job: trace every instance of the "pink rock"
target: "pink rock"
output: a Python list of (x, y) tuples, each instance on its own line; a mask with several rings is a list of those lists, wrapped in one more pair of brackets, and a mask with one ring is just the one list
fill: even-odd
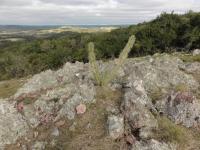
[(21, 102), (17, 104), (17, 110), (20, 112), (22, 112), (24, 108), (24, 106), (23, 102)]
[(86, 105), (82, 104), (81, 104), (77, 106), (76, 109), (77, 114), (84, 114), (86, 111)]

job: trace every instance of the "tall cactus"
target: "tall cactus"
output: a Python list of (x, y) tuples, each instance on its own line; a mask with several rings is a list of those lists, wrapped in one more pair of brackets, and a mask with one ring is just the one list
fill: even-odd
[(96, 58), (94, 50), (94, 43), (90, 42), (88, 45), (88, 56), (90, 65), (94, 78), (99, 86), (100, 84), (101, 86), (101, 79), (102, 81), (100, 71), (96, 61)]
[(119, 67), (122, 67), (125, 62), (126, 58), (127, 60), (128, 55), (132, 48), (134, 44), (136, 39), (134, 35), (133, 35), (129, 38), (128, 42), (120, 54), (118, 60), (117, 58), (117, 62), (114, 68), (110, 71), (106, 71), (104, 74), (104, 80), (102, 81), (103, 83), (101, 84), (106, 85), (110, 82), (110, 81), (114, 79), (117, 74), (119, 69), (121, 68)]
[(117, 74), (117, 73), (120, 68), (124, 64), (126, 59), (127, 59), (128, 55), (132, 48), (134, 44), (136, 39), (134, 35), (133, 35), (129, 38), (128, 42), (121, 53), (120, 53), (119, 57), (115, 66), (112, 70), (108, 70), (101, 74), (97, 64), (95, 55), (94, 50), (94, 43), (92, 43), (92, 42), (88, 44), (88, 48), (89, 56), (88, 56), (91, 69), (93, 73), (93, 75), (98, 85), (104, 86), (108, 84), (110, 81), (114, 79)]

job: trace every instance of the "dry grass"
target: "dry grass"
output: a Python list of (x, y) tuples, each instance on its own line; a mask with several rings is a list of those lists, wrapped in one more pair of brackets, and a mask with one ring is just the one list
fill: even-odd
[(159, 126), (158, 130), (155, 131), (155, 136), (154, 138), (160, 141), (163, 141), (172, 143), (177, 144), (178, 148), (178, 150), (193, 150), (200, 149), (200, 142), (199, 144), (200, 136), (200, 132), (189, 129), (179, 125), (174, 124), (174, 123), (167, 118), (165, 117), (159, 117), (157, 118)]
[(200, 62), (200, 55), (193, 56), (191, 53), (174, 53), (173, 55), (179, 58), (184, 62)]
[(162, 90), (161, 88), (155, 88), (155, 90), (151, 91), (149, 95), (149, 96), (152, 100), (153, 105), (154, 104), (158, 101), (162, 99), (163, 95)]
[(4, 81), (0, 82), (0, 98), (7, 98), (11, 96), (16, 93), (19, 88), (25, 83), (26, 79), (11, 79), (13, 80)]
[(99, 27), (93, 28), (87, 28), (77, 27), (67, 26), (69, 27), (65, 26), (67, 27), (57, 28), (55, 29), (41, 30), (35, 33), (40, 34), (44, 34), (55, 33), (70, 32), (85, 33), (91, 33), (106, 32), (111, 32), (113, 30), (117, 29), (117, 27), (105, 27), (97, 28)]
[(167, 118), (165, 117), (158, 117), (158, 122), (159, 128), (157, 132), (156, 133), (156, 138), (163, 141), (167, 142), (178, 143), (185, 143), (187, 139), (185, 131), (183, 128), (176, 125)]
[(183, 84), (179, 84), (175, 86), (174, 90), (177, 92), (185, 92), (189, 91), (189, 88), (186, 84), (182, 83)]

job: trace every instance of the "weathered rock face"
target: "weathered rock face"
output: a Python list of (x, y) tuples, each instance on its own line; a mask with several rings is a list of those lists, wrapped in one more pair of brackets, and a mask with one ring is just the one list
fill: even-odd
[[(95, 88), (90, 76), (91, 75), (89, 71), (87, 66), (82, 63), (78, 63), (74, 64), (67, 63), (63, 68), (55, 72), (50, 70), (44, 72), (40, 74), (34, 76), (21, 88), (18, 91), (11, 100), (14, 99), (14, 102), (4, 101), (0, 101), (0, 148), (7, 144), (11, 144), (15, 143), (18, 138), (26, 135), (31, 129), (35, 129), (40, 125), (52, 124), (57, 121), (61, 118), (74, 119), (76, 113), (75, 108), (80, 104), (95, 103)], [(39, 146), (42, 150), (41, 144), (36, 143), (31, 149), (38, 149)]]
[(124, 117), (122, 116), (117, 116), (111, 115), (113, 116), (109, 116), (108, 119), (108, 127), (109, 135), (114, 139), (116, 139), (122, 137), (124, 133)]
[(4, 147), (6, 144), (10, 144), (15, 143), (17, 139), (27, 134), (27, 132), (29, 129), (28, 125), (26, 122), (26, 118), (25, 118), (19, 113), (17, 111), (14, 103), (10, 103), (7, 101), (0, 100), (0, 149)]
[[(159, 142), (153, 139), (153, 131), (159, 127), (154, 113), (161, 112), (168, 117), (174, 122), (189, 127), (196, 127), (200, 125), (199, 119), (200, 115), (200, 101), (190, 92), (194, 91), (198, 91), (199, 84), (193, 74), (200, 74), (199, 63), (184, 63), (178, 58), (167, 55), (148, 57), (136, 59), (128, 59), (124, 67), (119, 70), (119, 75), (110, 85), (113, 90), (122, 88), (124, 95), (121, 101), (121, 107), (117, 108), (107, 108), (112, 115), (108, 116), (108, 131), (110, 136), (114, 139), (121, 138), (127, 134), (127, 140), (131, 145), (132, 149), (145, 150), (176, 150), (175, 146), (170, 144)], [(81, 103), (85, 107), (89, 104), (96, 102), (95, 98), (97, 91), (91, 73), (87, 64), (77, 62), (74, 64), (67, 63), (64, 67), (57, 71), (53, 71), (49, 70), (33, 76), (15, 95), (8, 100), (0, 100), (0, 149), (10, 144), (15, 144), (18, 138), (24, 137), (28, 141), (30, 140), (29, 149), (45, 149), (45, 146), (56, 140), (39, 140), (35, 139), (31, 141), (28, 136), (31, 131), (41, 127), (52, 127), (50, 130), (50, 136), (57, 139), (61, 133), (59, 128), (66, 125), (66, 121), (74, 120), (78, 112), (84, 116), (82, 108), (77, 110)], [(158, 88), (164, 89), (168, 95), (159, 100), (155, 105), (148, 94)], [(181, 84), (186, 85), (189, 89), (188, 93), (175, 92), (171, 94), (173, 88)], [(112, 67), (114, 62), (101, 63), (101, 69)], [(87, 107), (87, 112), (89, 111)]]
[(200, 102), (191, 94), (193, 93), (185, 92), (175, 92), (177, 93), (173, 93), (168, 96), (163, 100), (157, 102), (157, 108), (162, 114), (166, 115), (177, 124), (181, 124), (187, 127), (198, 127), (200, 124)]
[(195, 62), (193, 63), (185, 63), (187, 64), (183, 67), (185, 68), (182, 68), (183, 70), (190, 74), (200, 74), (200, 63), (199, 62)]
[(192, 56), (200, 55), (200, 49), (195, 49), (192, 54), (194, 55)]
[(55, 72), (54, 71), (48, 70), (39, 74), (34, 76), (21, 88), (18, 91), (15, 95), (15, 98), (19, 97), (26, 94), (32, 94), (37, 93), (43, 90), (46, 90), (53, 89), (64, 84), (74, 83), (78, 79), (84, 79), (86, 80), (91, 77), (91, 75), (88, 69), (88, 65), (84, 65), (83, 63), (76, 62), (75, 64), (67, 63), (59, 70)]
[(161, 143), (155, 140), (151, 140), (147, 142), (137, 142), (133, 145), (132, 150), (176, 150), (176, 146), (171, 144)]
[(166, 55), (164, 54), (163, 56), (145, 57), (143, 61), (140, 59), (139, 61), (135, 60), (131, 61), (130, 59), (127, 64), (124, 65), (124, 70), (126, 75), (129, 75), (129, 81), (140, 80), (142, 79), (145, 90), (148, 92), (155, 90), (155, 88), (166, 88), (164, 89), (170, 88), (179, 84), (183, 84), (186, 85), (192, 89), (196, 90), (197, 89), (199, 85), (192, 76), (187, 74), (180, 70), (181, 67), (182, 69), (185, 65), (181, 60), (175, 57), (169, 56), (171, 55)]
[[(150, 98), (148, 97), (142, 81), (143, 80), (130, 80), (130, 78), (128, 78), (129, 83), (125, 85), (124, 94), (124, 102), (123, 102), (121, 107), (123, 108), (125, 115), (125, 119), (127, 124), (126, 127), (128, 126), (129, 130), (128, 137), (129, 137), (127, 142), (128, 142), (132, 145), (134, 150), (136, 149), (147, 150), (145, 149), (153, 150), (149, 144), (150, 143), (149, 139), (151, 139), (153, 135), (153, 130), (157, 128), (158, 126), (157, 120), (155, 118), (151, 112), (151, 111), (155, 111), (155, 110)], [(143, 144), (144, 141), (147, 141), (148, 144)], [(134, 137), (135, 138), (130, 138), (130, 137)]]

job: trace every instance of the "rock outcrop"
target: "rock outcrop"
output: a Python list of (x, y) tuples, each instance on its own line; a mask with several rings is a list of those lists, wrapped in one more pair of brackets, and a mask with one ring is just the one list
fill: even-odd
[(157, 108), (160, 112), (161, 113), (167, 116), (177, 124), (181, 124), (189, 128), (190, 127), (199, 127), (200, 123), (200, 105), (199, 100), (196, 99), (191, 93), (187, 92), (176, 92), (178, 93), (173, 93), (168, 96), (163, 100), (157, 102)]
[[(108, 126), (108, 134), (113, 139), (120, 139), (124, 138), (129, 149), (140, 150), (173, 150), (177, 149), (175, 144), (160, 141), (154, 138), (154, 131), (158, 129), (157, 115), (163, 115), (167, 117), (173, 122), (177, 124), (192, 128), (198, 128), (200, 125), (200, 104), (198, 92), (193, 92), (199, 90), (199, 81), (194, 75), (200, 74), (199, 63), (185, 63), (178, 58), (166, 54), (160, 55), (149, 56), (142, 58), (128, 59), (125, 65), (119, 71), (119, 75), (109, 86), (114, 90), (119, 89), (124, 93), (118, 108), (109, 108), (116, 111), (109, 111), (108, 121), (104, 123)], [(8, 99), (0, 100), (0, 149), (4, 149), (17, 143), (18, 147), (30, 149), (44, 149), (49, 145), (56, 145), (56, 139), (62, 134), (61, 130), (64, 125), (67, 131), (72, 132), (71, 127), (74, 123), (70, 126), (66, 126), (66, 120), (72, 121), (77, 118), (77, 112), (80, 118), (86, 111), (86, 107), (91, 104), (96, 102), (97, 91), (88, 64), (76, 62), (75, 64), (67, 63), (62, 68), (57, 71), (53, 71), (49, 70), (36, 75), (27, 81), (22, 88), (20, 88), (16, 94)], [(159, 90), (163, 92), (156, 102), (152, 102), (151, 92)], [(108, 68), (113, 66), (115, 62), (111, 62), (105, 63), (100, 62), (101, 68)], [(183, 85), (187, 87), (187, 91), (177, 91), (176, 86)], [(41, 130), (49, 135), (48, 141), (40, 135)], [(29, 136), (33, 134), (34, 139)], [(77, 129), (74, 127), (73, 131)]]
[(28, 125), (26, 121), (26, 117), (25, 119), (22, 114), (18, 113), (16, 108), (15, 107), (14, 103), (11, 103), (5, 100), (0, 100), (0, 149), (4, 149), (4, 147), (5, 145), (15, 143), (17, 140), (19, 138), (26, 135), (27, 134), (29, 129)]

